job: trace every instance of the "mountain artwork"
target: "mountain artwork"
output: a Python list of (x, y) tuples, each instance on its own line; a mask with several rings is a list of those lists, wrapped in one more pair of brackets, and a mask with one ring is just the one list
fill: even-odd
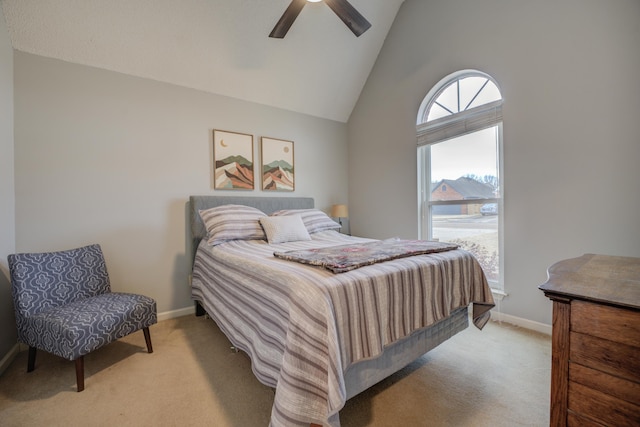
[(261, 137), (262, 165), (261, 171), (262, 175), (262, 189), (266, 191), (294, 191), (295, 185), (293, 142), (271, 138)]
[(274, 162), (268, 165), (263, 165), (263, 190), (271, 190), (292, 191), (294, 186), (293, 166), (283, 161), (277, 161), (279, 162)]
[(216, 162), (215, 173), (215, 189), (246, 189), (250, 190), (254, 188), (254, 181), (253, 164), (241, 156), (233, 156)]
[(253, 155), (253, 135), (219, 130), (213, 130), (213, 148), (214, 160), (213, 164), (214, 174), (214, 188), (224, 190), (253, 190), (255, 185)]

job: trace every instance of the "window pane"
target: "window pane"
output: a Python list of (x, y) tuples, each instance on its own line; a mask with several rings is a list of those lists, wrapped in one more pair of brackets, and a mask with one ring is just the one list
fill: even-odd
[(473, 254), (481, 265), (488, 280), (494, 284), (499, 283), (499, 237), (498, 233), (499, 215), (498, 204), (494, 203), (489, 204), (455, 205), (446, 205), (432, 206), (432, 238), (439, 241), (456, 243), (463, 249), (467, 250)]
[(461, 177), (479, 177), (481, 181), (494, 177), (496, 187), (498, 183), (497, 126), (448, 140), (431, 146), (431, 183), (435, 184), (443, 179), (455, 180)]
[(499, 100), (502, 98), (500, 93), (496, 85), (490, 80), (487, 84), (479, 94), (477, 98), (474, 100), (468, 108), (472, 108), (495, 101)]
[(448, 86), (440, 95), (435, 101), (440, 104), (452, 112), (455, 113), (459, 112), (458, 107), (458, 95), (457, 84), (455, 83)]
[(435, 104), (431, 107), (427, 121), (431, 121), (436, 119), (450, 115), (451, 113), (443, 108), (439, 105)]
[(467, 108), (467, 106), (480, 90), (484, 84), (489, 80), (483, 77), (468, 77), (460, 80), (460, 89), (461, 109)]
[(498, 226), (500, 217), (498, 203), (491, 203), (481, 200), (499, 198), (498, 149), (498, 126), (450, 139), (430, 146), (431, 184), (430, 201), (468, 200), (481, 199), (476, 203), (469, 203), (434, 205), (430, 206), (432, 222), (431, 237), (436, 240), (456, 243), (473, 254), (481, 265), (491, 285), (497, 288), (501, 287), (500, 280), (499, 234)]

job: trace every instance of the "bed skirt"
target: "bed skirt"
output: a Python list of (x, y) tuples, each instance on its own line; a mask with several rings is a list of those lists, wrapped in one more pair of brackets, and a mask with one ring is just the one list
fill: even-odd
[(401, 369), (459, 332), (467, 328), (469, 324), (468, 309), (465, 307), (457, 310), (448, 317), (429, 327), (416, 332), (410, 336), (387, 347), (379, 357), (372, 359), (360, 361), (349, 367), (345, 373), (345, 383), (348, 399), (358, 394)]
[[(468, 308), (464, 307), (455, 311), (448, 317), (429, 327), (416, 332), (410, 336), (385, 348), (382, 354), (376, 358), (359, 361), (348, 368), (344, 375), (347, 399), (351, 398), (362, 392), (400, 370), (440, 344), (467, 328), (469, 324)], [(208, 314), (207, 301), (196, 301), (196, 311), (198, 315), (207, 314), (215, 323), (215, 317)]]

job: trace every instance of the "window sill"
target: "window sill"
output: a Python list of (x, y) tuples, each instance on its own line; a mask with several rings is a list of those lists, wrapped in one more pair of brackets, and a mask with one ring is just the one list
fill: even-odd
[(506, 296), (507, 298), (508, 294), (501, 290), (495, 289), (492, 288), (491, 291), (494, 298), (494, 301), (502, 301)]

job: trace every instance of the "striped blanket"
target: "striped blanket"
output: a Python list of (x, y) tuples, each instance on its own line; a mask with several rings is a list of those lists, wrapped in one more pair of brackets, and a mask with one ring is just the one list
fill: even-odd
[(272, 245), (264, 241), (234, 241), (213, 247), (201, 243), (195, 258), (191, 293), (204, 307), (232, 343), (251, 356), (253, 372), (262, 383), (276, 389), (271, 418), (271, 426), (308, 425), (312, 423), (339, 426), (338, 412), (347, 400), (343, 372), (358, 361), (379, 356), (385, 347), (447, 317), (456, 309), (473, 303), (473, 321), (480, 329), (488, 320), (493, 301), (489, 287), (480, 266), (472, 255), (460, 249), (445, 252), (409, 257), (367, 266), (337, 275), (321, 268), (291, 262), (273, 257), (274, 251), (300, 250), (371, 241), (339, 234), (333, 230), (312, 234), (312, 240)]

